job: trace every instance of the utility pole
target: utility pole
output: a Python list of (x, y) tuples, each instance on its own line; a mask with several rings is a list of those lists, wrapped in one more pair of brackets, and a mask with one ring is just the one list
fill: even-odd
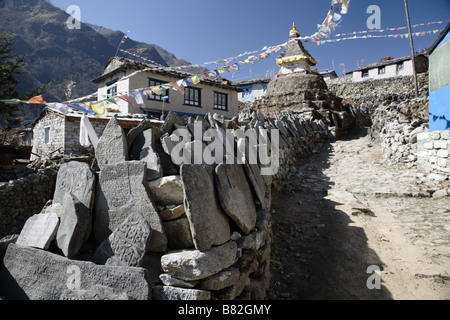
[(412, 59), (412, 64), (413, 72), (415, 87), (415, 91), (416, 99), (419, 95), (418, 88), (417, 74), (416, 71), (415, 56), (413, 40), (412, 35), (410, 19), (408, 6), (407, 1), (408, 0), (404, 0), (406, 13), (407, 20), (409, 33), (410, 42)]

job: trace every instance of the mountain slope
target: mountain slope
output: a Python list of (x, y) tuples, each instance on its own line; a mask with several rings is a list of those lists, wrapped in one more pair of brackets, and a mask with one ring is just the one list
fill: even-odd
[[(19, 92), (28, 92), (38, 86), (52, 82), (53, 83), (44, 97), (47, 101), (66, 101), (65, 87), (69, 81), (76, 81), (76, 86), (72, 92), (72, 98), (86, 95), (96, 91), (97, 87), (90, 81), (100, 75), (109, 59), (115, 55), (118, 45), (123, 37), (124, 33), (82, 23), (80, 30), (69, 30), (66, 25), (69, 14), (44, 0), (0, 0), (0, 25), (6, 30), (16, 35), (16, 52), (20, 54), (27, 53), (27, 74), (20, 78)], [(172, 54), (157, 46), (128, 39), (122, 46), (123, 49), (132, 51), (155, 61), (164, 66), (176, 66), (190, 64), (184, 60), (179, 60)]]

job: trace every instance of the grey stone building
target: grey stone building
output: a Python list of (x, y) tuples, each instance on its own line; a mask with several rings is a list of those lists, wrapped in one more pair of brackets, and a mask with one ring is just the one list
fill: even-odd
[[(73, 155), (82, 155), (88, 153), (93, 153), (93, 147), (85, 148), (80, 144), (80, 121), (83, 114), (73, 110), (66, 114), (54, 108), (47, 106), (35, 121), (33, 127), (33, 144), (31, 160), (56, 156)], [(134, 115), (118, 114), (117, 117), (125, 132), (137, 126), (146, 117), (142, 115)], [(101, 136), (107, 124), (111, 118), (96, 118), (92, 116), (88, 116), (97, 136)], [(162, 122), (154, 120), (152, 120), (156, 126), (160, 126)]]

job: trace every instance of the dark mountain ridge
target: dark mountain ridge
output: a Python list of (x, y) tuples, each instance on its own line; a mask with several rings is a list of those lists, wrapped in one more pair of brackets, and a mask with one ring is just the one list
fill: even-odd
[[(16, 53), (20, 54), (27, 53), (27, 65), (25, 71), (29, 73), (20, 77), (19, 92), (30, 92), (34, 88), (51, 82), (51, 85), (44, 97), (45, 101), (66, 101), (65, 88), (69, 81), (75, 81), (76, 85), (72, 92), (72, 98), (86, 95), (95, 92), (98, 88), (90, 81), (100, 75), (109, 59), (115, 55), (119, 44), (125, 34), (119, 31), (113, 31), (103, 27), (81, 23), (81, 29), (68, 29), (66, 22), (70, 16), (64, 11), (52, 5), (50, 1), (42, 0), (0, 0), (0, 26), (16, 36)], [(129, 38), (121, 47), (122, 49), (132, 51), (155, 61), (164, 66), (176, 66), (190, 64), (186, 61), (177, 59), (174, 55), (155, 45), (135, 41)]]

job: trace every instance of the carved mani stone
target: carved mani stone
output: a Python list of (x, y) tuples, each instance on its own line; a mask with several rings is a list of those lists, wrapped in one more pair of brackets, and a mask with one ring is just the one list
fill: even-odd
[(53, 204), (58, 203), (62, 205), (64, 201), (64, 198), (67, 193), (72, 194), (88, 208), (91, 208), (95, 183), (95, 176), (88, 164), (75, 161), (62, 164), (58, 172), (55, 190), (53, 200)]
[(147, 244), (151, 233), (150, 227), (144, 217), (139, 213), (133, 213), (104, 241), (97, 249), (92, 260), (94, 263), (108, 265), (140, 267), (146, 251)]
[(58, 300), (66, 290), (88, 290), (98, 284), (126, 294), (132, 300), (148, 300), (151, 296), (151, 287), (149, 283), (148, 272), (144, 268), (109, 266), (99, 266), (91, 262), (72, 260), (46, 251), (9, 244), (3, 263), (0, 269), (0, 295), (4, 296), (11, 300)]
[(104, 240), (133, 212), (137, 212), (141, 213), (152, 229), (151, 243), (147, 251), (158, 252), (166, 252), (167, 239), (159, 216), (149, 195), (147, 176), (147, 166), (145, 162), (135, 161), (128, 161), (112, 165), (106, 165), (99, 174), (99, 179), (96, 192), (96, 216), (94, 228), (95, 239), (99, 244)]

